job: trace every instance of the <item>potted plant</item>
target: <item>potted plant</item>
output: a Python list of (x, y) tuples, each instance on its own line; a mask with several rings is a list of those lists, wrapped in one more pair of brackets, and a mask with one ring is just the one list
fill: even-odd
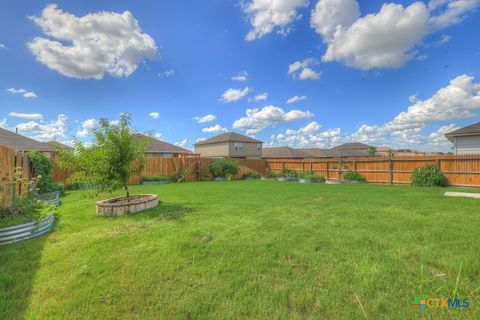
[(172, 181), (172, 177), (164, 176), (143, 176), (142, 179), (142, 184), (149, 185), (167, 184), (171, 182)]
[(315, 175), (313, 171), (303, 171), (299, 176), (299, 182), (302, 183), (314, 183), (325, 182), (325, 178), (323, 176), (319, 176)]
[(258, 173), (254, 172), (250, 172), (248, 173), (243, 175), (243, 178), (246, 180), (254, 180), (262, 178), (260, 177), (262, 176)]
[(267, 168), (265, 172), (265, 176), (262, 176), (261, 180), (276, 180), (277, 176), (277, 175), (272, 169), (268, 168)]
[(232, 180), (234, 176), (238, 173), (239, 169), (239, 165), (231, 160), (225, 159), (217, 159), (211, 163), (209, 169), (214, 178), (212, 180), (217, 181)]
[(160, 201), (157, 194), (148, 194), (130, 195), (128, 184), (129, 178), (142, 172), (145, 161), (145, 151), (148, 139), (139, 138), (130, 127), (131, 120), (130, 115), (123, 113), (118, 124), (113, 124), (106, 119), (100, 119), (99, 125), (94, 131), (94, 136), (91, 147), (87, 148), (83, 143), (77, 140), (75, 142), (75, 152), (61, 152), (60, 164), (74, 172), (69, 179), (73, 183), (78, 182), (82, 185), (95, 186), (97, 192), (106, 191), (110, 192), (120, 189), (124, 189), (124, 196), (107, 199), (96, 203), (96, 215), (114, 216), (137, 212), (156, 207)]
[(294, 181), (298, 180), (297, 174), (294, 170), (290, 169), (283, 169), (279, 174), (277, 180), (283, 182)]

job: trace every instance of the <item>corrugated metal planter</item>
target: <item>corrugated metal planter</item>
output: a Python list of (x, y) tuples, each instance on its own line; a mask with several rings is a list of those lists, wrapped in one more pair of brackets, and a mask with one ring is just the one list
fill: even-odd
[(43, 220), (39, 222), (31, 222), (24, 224), (19, 225), (6, 228), (0, 229), (0, 245), (4, 245), (20, 241), (26, 239), (36, 237), (45, 233), (51, 230), (53, 226), (54, 222), (54, 214), (52, 213)]
[(129, 202), (125, 202), (126, 197), (119, 197), (107, 199), (96, 203), (96, 214), (102, 216), (118, 216), (142, 211), (156, 207), (159, 203), (159, 199), (158, 195), (154, 194), (143, 194), (139, 195), (134, 195), (130, 197)]
[(213, 181), (226, 181), (226, 178), (224, 177), (215, 177), (214, 176)]
[(47, 202), (48, 204), (56, 206), (59, 206), (59, 202), (60, 192), (58, 191), (53, 191), (55, 192), (51, 192), (38, 195), (38, 198)]
[(142, 184), (145, 185), (157, 185), (164, 184), (168, 184), (171, 182), (168, 180), (158, 180), (156, 181), (142, 181)]
[(325, 181), (322, 179), (301, 179), (303, 178), (299, 179), (299, 182), (302, 183), (321, 183)]
[(243, 179), (248, 180), (259, 180), (261, 177), (260, 176), (256, 177), (258, 176), (248, 176)]
[(296, 181), (299, 179), (292, 177), (279, 177), (278, 176), (277, 181), (284, 182)]

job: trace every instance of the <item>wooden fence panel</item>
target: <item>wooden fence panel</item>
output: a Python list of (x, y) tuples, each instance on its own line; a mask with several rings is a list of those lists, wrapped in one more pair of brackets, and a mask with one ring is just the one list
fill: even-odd
[[(385, 157), (346, 158), (342, 160), (344, 162), (343, 171), (354, 170), (365, 176), (368, 182), (391, 184), (409, 184), (412, 174), (414, 170), (428, 164), (437, 166), (445, 175), (449, 185), (457, 186), (480, 187), (480, 154), (474, 155), (436, 155), (430, 156), (396, 157), (391, 158)], [(315, 160), (297, 160), (271, 159), (267, 160), (266, 165), (276, 173), (280, 172), (283, 168), (296, 170), (298, 172), (307, 170), (311, 170), (325, 178), (334, 180), (338, 179), (339, 163), (339, 158), (326, 158)]]

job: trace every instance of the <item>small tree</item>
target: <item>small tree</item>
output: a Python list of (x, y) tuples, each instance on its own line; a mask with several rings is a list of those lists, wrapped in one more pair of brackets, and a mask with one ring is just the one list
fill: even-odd
[(390, 156), (390, 158), (395, 156), (395, 151), (392, 149), (389, 149), (387, 152), (389, 158)]
[(377, 153), (377, 148), (374, 146), (369, 146), (368, 149), (368, 154), (373, 157), (375, 157)]
[(127, 184), (130, 177), (137, 174), (140, 174), (144, 167), (145, 161), (145, 151), (148, 139), (137, 135), (130, 129), (131, 117), (127, 114), (122, 114), (119, 124), (113, 124), (106, 119), (100, 119), (98, 128), (94, 129), (94, 137), (91, 148), (87, 148), (81, 141), (75, 141), (75, 153), (63, 152), (59, 162), (64, 167), (75, 171), (70, 178), (70, 182), (94, 187), (99, 191), (113, 191), (123, 188), (127, 199), (130, 197), (129, 189)]

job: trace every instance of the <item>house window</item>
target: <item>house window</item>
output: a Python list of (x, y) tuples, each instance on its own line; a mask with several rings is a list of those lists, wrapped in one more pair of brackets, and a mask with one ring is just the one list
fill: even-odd
[(242, 150), (243, 146), (243, 144), (239, 142), (235, 142), (234, 145), (234, 150), (237, 151), (238, 151)]
[(262, 144), (261, 143), (257, 143), (257, 149), (260, 150), (262, 149)]

